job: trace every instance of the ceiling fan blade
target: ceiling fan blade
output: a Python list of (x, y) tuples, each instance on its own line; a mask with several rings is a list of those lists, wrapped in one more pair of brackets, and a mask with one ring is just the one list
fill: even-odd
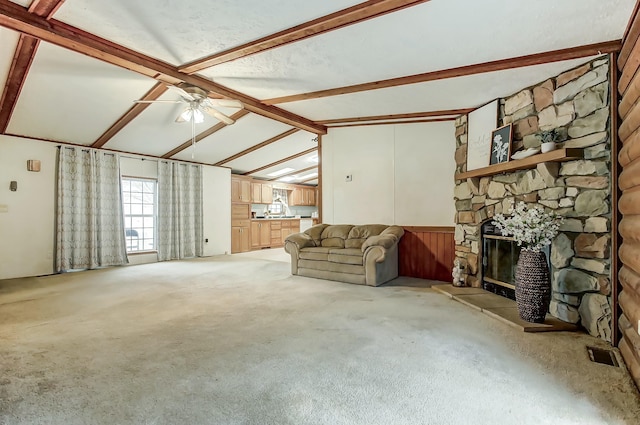
[(188, 101), (194, 101), (197, 99), (189, 93), (183, 89), (179, 87), (171, 85), (168, 86), (168, 88), (178, 94), (183, 98)]
[(244, 108), (244, 105), (240, 101), (233, 99), (207, 99), (213, 104), (221, 107), (238, 108)]
[(226, 123), (224, 124), (230, 125), (234, 123), (235, 121), (226, 115), (219, 111), (213, 108), (203, 105), (200, 107), (208, 114), (212, 116), (220, 121)]
[(180, 103), (184, 103), (184, 102), (177, 100), (157, 100), (149, 101), (137, 100), (132, 101), (135, 103), (173, 103), (171, 104)]

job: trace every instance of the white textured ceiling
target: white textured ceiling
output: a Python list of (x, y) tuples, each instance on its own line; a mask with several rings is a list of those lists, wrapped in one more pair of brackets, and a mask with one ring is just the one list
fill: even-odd
[(593, 57), (494, 72), (375, 90), (288, 103), (277, 105), (282, 108), (314, 120), (321, 120), (417, 112), (449, 110), (464, 107), (476, 107), (496, 98), (508, 96), (521, 89), (535, 84), (593, 59)]
[(176, 65), (197, 59), (203, 56), (239, 45), (359, 3), (355, 0), (312, 1), (301, 3), (295, 0), (242, 0), (217, 0), (213, 2), (194, 0), (135, 1), (129, 0), (70, 0), (65, 2), (54, 17), (59, 20), (148, 55)]
[(285, 132), (292, 128), (285, 124), (253, 114), (249, 114), (239, 120), (233, 125), (227, 127), (200, 141), (195, 148), (189, 148), (174, 156), (175, 159), (192, 160), (192, 156), (199, 162), (213, 164), (218, 162), (253, 146)]
[(36, 55), (17, 103), (7, 131), (13, 134), (86, 145), (91, 144), (121, 116), (131, 105), (131, 97), (136, 98), (141, 96), (155, 84), (153, 80), (135, 73), (44, 42), (39, 44)]
[[(482, 0), (432, 0), (422, 4), (201, 71), (201, 75), (247, 95), (263, 99), (341, 87), (612, 40), (621, 39), (636, 0)], [(355, 0), (311, 1), (275, 0), (266, 2), (257, 0), (207, 2), (192, 0), (158, 0), (151, 2), (124, 0), (66, 0), (53, 18), (175, 66), (231, 48), (359, 3)], [(42, 139), (90, 145), (156, 83), (153, 79), (41, 42), (6, 132)], [(590, 59), (574, 60), (283, 104), (277, 106), (312, 120), (324, 120), (466, 108), (475, 107), (544, 80)], [(191, 125), (173, 122), (183, 105), (153, 104), (119, 132), (103, 147), (126, 152), (162, 156), (191, 138)], [(289, 130), (293, 127), (252, 113), (199, 142), (194, 149), (187, 148), (172, 158), (213, 164)], [(302, 131), (226, 164), (239, 172), (255, 169), (310, 148), (313, 135)], [(0, 85), (4, 87), (19, 34), (0, 27)], [(254, 174), (261, 178), (281, 167), (308, 168), (311, 154)], [(218, 123), (207, 115), (205, 123), (197, 125), (196, 134)], [(32, 1), (11, 1), (27, 8)], [(175, 94), (168, 92), (160, 99), (176, 99)]]
[(264, 99), (422, 73), (587, 44), (621, 38), (635, 1), (631, 0), (543, 0), (529, 1), (495, 0), (472, 1), (466, 0), (433, 0), (426, 3), (345, 28), (205, 70), (202, 74), (230, 87), (258, 98)]
[[(286, 168), (292, 168), (295, 170), (301, 170), (318, 164), (310, 160), (318, 153), (313, 152), (303, 156), (277, 165), (266, 169), (252, 175), (254, 177), (265, 179), (273, 179), (274, 177), (269, 175), (269, 174), (280, 170)], [(299, 174), (306, 174), (309, 172), (306, 171)]]

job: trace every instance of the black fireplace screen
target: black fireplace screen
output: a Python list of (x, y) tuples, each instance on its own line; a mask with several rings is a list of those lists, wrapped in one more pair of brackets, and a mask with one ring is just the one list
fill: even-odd
[(515, 278), (516, 266), (520, 252), (520, 248), (514, 240), (510, 237), (502, 236), (500, 232), (491, 222), (487, 222), (482, 227), (483, 254), (482, 263), (483, 288), (489, 291), (508, 298), (515, 299)]
[[(483, 279), (482, 286), (486, 290), (508, 298), (515, 299), (515, 276), (517, 263), (521, 248), (517, 244), (511, 237), (502, 236), (501, 232), (489, 220), (481, 226), (482, 240), (482, 275)], [(547, 259), (549, 257), (549, 250), (547, 246), (545, 251)]]

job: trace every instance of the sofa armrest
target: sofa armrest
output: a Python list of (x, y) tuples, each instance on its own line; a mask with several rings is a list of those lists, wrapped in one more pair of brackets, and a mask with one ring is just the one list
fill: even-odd
[(374, 246), (379, 246), (383, 248), (388, 249), (395, 245), (398, 241), (398, 237), (392, 234), (385, 234), (383, 235), (372, 236), (366, 239), (361, 248), (362, 252), (365, 252), (367, 248)]
[(297, 233), (289, 235), (285, 240), (285, 243), (290, 242), (295, 244), (299, 250), (305, 247), (311, 247), (315, 246), (313, 239), (308, 234), (302, 233)]

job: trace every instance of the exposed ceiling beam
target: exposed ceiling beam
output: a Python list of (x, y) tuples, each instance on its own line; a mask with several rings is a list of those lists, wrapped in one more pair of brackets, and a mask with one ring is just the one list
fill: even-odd
[(441, 117), (439, 118), (432, 118), (409, 120), (387, 121), (363, 122), (359, 123), (341, 124), (332, 125), (327, 128), (343, 128), (347, 127), (368, 126), (379, 125), (402, 124), (429, 123), (438, 122), (454, 121), (457, 117)]
[(297, 182), (298, 183), (304, 183), (309, 182), (314, 180), (318, 180), (318, 176), (314, 176), (314, 177), (307, 179)]
[(316, 121), (317, 123), (325, 125), (371, 121), (382, 121), (400, 119), (408, 119), (445, 116), (454, 115), (463, 115), (471, 112), (474, 108), (468, 108), (464, 109), (458, 109), (435, 111), (421, 112), (400, 114), (371, 116), (335, 119), (328, 120)]
[(139, 73), (169, 84), (184, 82), (194, 85), (220, 96), (240, 100), (248, 111), (318, 134), (326, 134), (326, 128), (298, 115), (273, 106), (264, 104), (256, 99), (225, 87), (203, 77), (181, 73), (175, 66), (147, 56), (103, 39), (79, 29), (55, 20), (48, 20), (29, 13), (25, 8), (8, 0), (0, 0), (0, 25), (5, 27), (71, 50)]
[(5, 133), (14, 110), (29, 70), (34, 58), (39, 43), (38, 39), (31, 37), (27, 35), (21, 34), (19, 38), (3, 92), (0, 101), (0, 133)]
[[(195, 138), (195, 143), (197, 143), (203, 139), (219, 131), (228, 126), (224, 122), (220, 122), (206, 130), (198, 134)], [(179, 146), (168, 152), (161, 157), (167, 159), (188, 148), (193, 144), (193, 140), (190, 138)], [(230, 118), (237, 121), (248, 114), (249, 112), (245, 110), (241, 110), (230, 116)]]
[(315, 147), (299, 153), (269, 164), (259, 168), (243, 173), (243, 175), (250, 175), (264, 170), (281, 164), (300, 157), (306, 155), (315, 151), (317, 151), (318, 147)]
[[(15, 51), (14, 56), (0, 100), (0, 133), (4, 133), (7, 128), (21, 91), (36, 53), (39, 42), (38, 38), (31, 37), (25, 34), (21, 34)], [(34, 0), (30, 6), (28, 12), (49, 20), (65, 0)]]
[(567, 60), (619, 51), (621, 47), (621, 40), (605, 42), (546, 52), (493, 61), (458, 67), (401, 77), (318, 91), (263, 100), (263, 103), (271, 105), (328, 97), (399, 86), (485, 73)]
[(273, 178), (267, 179), (267, 181), (274, 181), (280, 179), (284, 177), (301, 173), (319, 168), (317, 164), (303, 169), (296, 170), (286, 173), (283, 174)]
[(28, 9), (29, 12), (45, 18), (50, 19), (62, 5), (65, 0), (34, 0), (31, 4)]
[(207, 68), (295, 42), (334, 30), (358, 23), (409, 7), (429, 1), (430, 0), (370, 0), (342, 10), (324, 16), (244, 44), (194, 61), (179, 67), (180, 72), (191, 74)]
[(301, 130), (295, 128), (284, 132), (269, 139), (242, 151), (234, 155), (224, 159), (214, 164), (214, 166), (220, 166), (224, 164), (246, 155), (261, 148), (278, 141), (291, 135)]
[[(147, 108), (152, 104), (149, 103), (134, 103), (134, 105), (123, 115), (90, 146), (94, 148), (100, 148), (103, 146), (121, 130)], [(158, 99), (161, 95), (167, 91), (167, 86), (163, 83), (159, 82), (139, 100), (150, 101)]]

